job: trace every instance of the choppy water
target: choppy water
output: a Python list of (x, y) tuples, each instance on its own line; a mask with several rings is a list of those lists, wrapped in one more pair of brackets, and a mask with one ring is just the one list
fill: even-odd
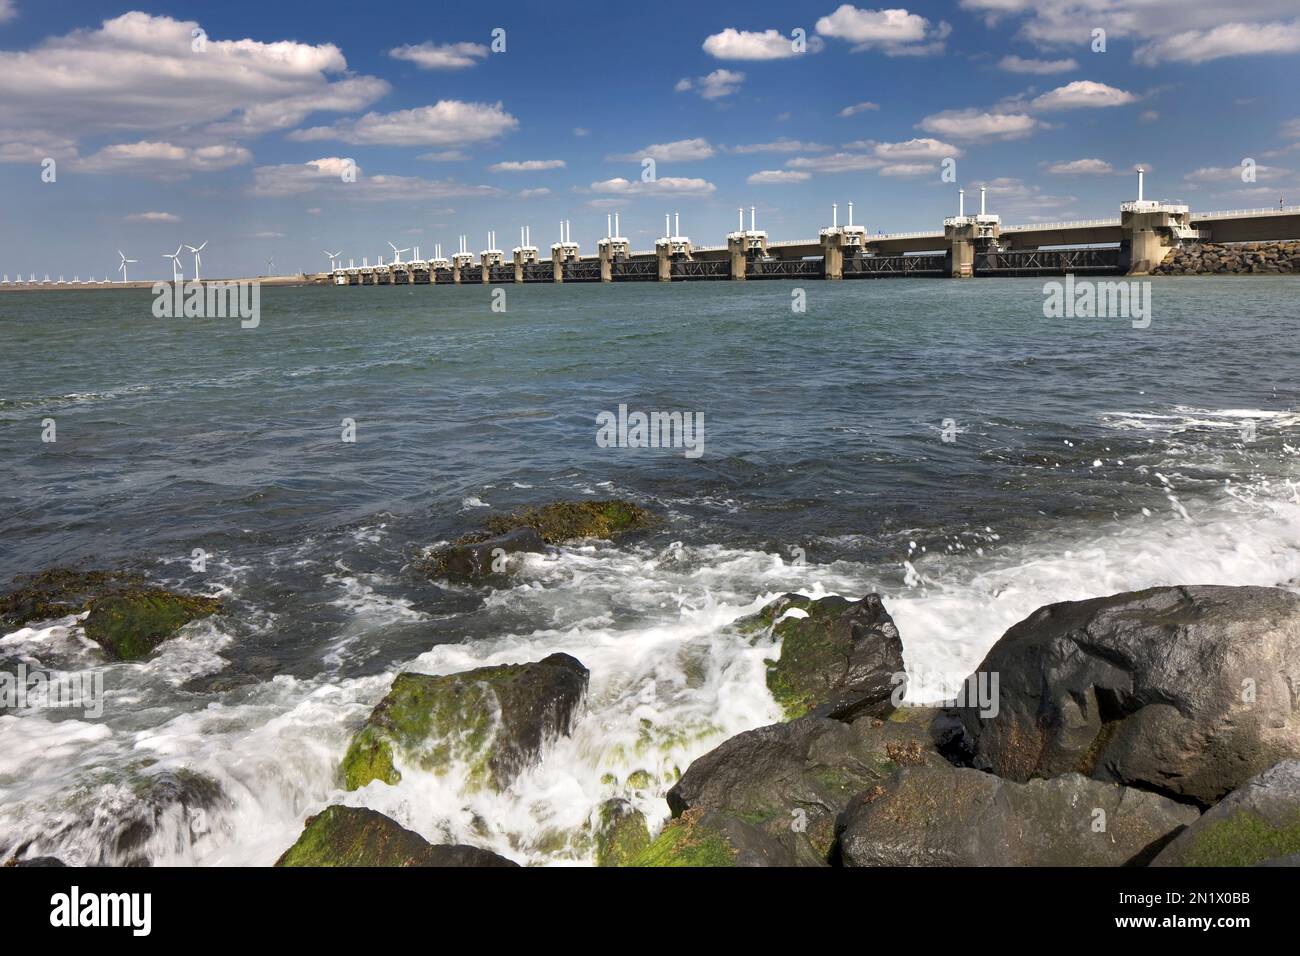
[[(741, 642), (724, 625), (788, 588), (853, 595), (878, 589), (900, 626), (917, 697), (972, 669), (1004, 629), (1041, 604), (1163, 583), (1294, 584), (1300, 577), (1296, 279), (1156, 279), (1150, 329), (1119, 319), (1044, 320), (1041, 280), (810, 283), (807, 313), (792, 313), (789, 283), (510, 287), (504, 315), (481, 288), (264, 289), (260, 328), (242, 330), (236, 320), (154, 319), (148, 292), (0, 294), (1, 578), (54, 565), (139, 566), (165, 581), (227, 598), (226, 615), (194, 624), (146, 663), (106, 665), (70, 619), (0, 637), (0, 665), (100, 670), (108, 690), (101, 719), (36, 708), (0, 714), (0, 858), (19, 848), (76, 862), (269, 863), (296, 838), (305, 816), (332, 802), (366, 803), (437, 841), (475, 842), (524, 862), (587, 862), (581, 830), (603, 798), (627, 794), (657, 821), (674, 772), (727, 736), (777, 719), (761, 663), (774, 649)], [(574, 654), (592, 670), (589, 709), (576, 730), (505, 795), (462, 794), (456, 780), (411, 772), (399, 785), (342, 794), (334, 774), (349, 738), (400, 668), (445, 673), (489, 663), (536, 660), (556, 650)], [(408, 570), (411, 557), (478, 525), (491, 510), (582, 496), (629, 497), (666, 516), (663, 529), (632, 542), (563, 548), (557, 556), (532, 556), (509, 590), (443, 587)], [(618, 408), (704, 413), (706, 453), (597, 447), (595, 416)], [(156, 783), (179, 771), (211, 778), (220, 790), (178, 802)], [(342, 418), (355, 419), (357, 442), (340, 441)], [(204, 574), (188, 564), (196, 547), (210, 554)], [(41, 442), (44, 418), (56, 419), (57, 442)], [(653, 784), (633, 790), (634, 771), (648, 771)]]

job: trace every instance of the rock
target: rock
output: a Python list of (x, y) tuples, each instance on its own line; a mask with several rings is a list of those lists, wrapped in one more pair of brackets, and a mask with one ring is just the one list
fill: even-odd
[(808, 856), (825, 863), (833, 854), (837, 818), (855, 795), (885, 780), (904, 766), (949, 766), (935, 748), (927, 732), (928, 721), (937, 711), (905, 708), (895, 714), (914, 719), (886, 721), (866, 718), (847, 724), (833, 719), (811, 716), (742, 733), (694, 761), (666, 797), (675, 818), (693, 810), (720, 810), (758, 827), (793, 855)]
[(43, 856), (24, 859), (11, 859), (4, 864), (5, 867), (25, 867), (48, 868), (59, 868), (66, 867), (66, 864), (58, 858), (50, 856)]
[(183, 626), (193, 620), (214, 613), (220, 609), (220, 602), (213, 598), (184, 595), (157, 588), (141, 588), (94, 600), (83, 624), (87, 637), (99, 644), (113, 659), (126, 661), (144, 659), (161, 643), (174, 635)]
[(627, 864), (634, 867), (743, 867), (796, 865), (790, 854), (761, 830), (732, 816), (712, 810), (691, 810), (669, 823), (655, 840)]
[(651, 841), (645, 816), (628, 801), (620, 798), (614, 798), (604, 802), (599, 809), (596, 837), (596, 866), (601, 867), (626, 866), (638, 854), (650, 845)]
[(1168, 845), (1152, 862), (1152, 866), (1217, 866), (1294, 865), (1300, 858), (1300, 760), (1288, 760), (1279, 763), (1248, 781), (1208, 810)]
[(998, 713), (983, 719), (975, 708), (957, 709), (973, 765), (1014, 781), (1077, 772), (1103, 780), (1142, 787), (1207, 806), (1279, 760), (1300, 755), (1300, 714), (1292, 697), (1300, 683), (1300, 598), (1284, 590), (1259, 587), (1166, 587), (1044, 607), (1007, 631), (982, 662), (978, 672), (999, 675)]
[(457, 580), (471, 581), (506, 573), (505, 563), (497, 560), (507, 554), (545, 552), (546, 546), (539, 532), (532, 528), (525, 527), (478, 541), (463, 539), (435, 553), (422, 567), (429, 575)]
[(467, 767), (469, 786), (503, 789), (524, 769), (538, 758), (544, 746), (559, 736), (569, 734), (586, 693), (589, 673), (581, 663), (567, 654), (552, 654), (540, 662), (486, 667), (446, 676), (400, 673), (387, 696), (379, 703), (351, 744), (341, 765), (347, 790), (355, 790), (377, 779), (393, 785), (402, 778), (394, 763), (394, 749), (409, 763), (436, 774), (446, 773), (455, 763)]
[(768, 662), (767, 684), (789, 720), (808, 714), (849, 721), (865, 716), (885, 717), (894, 710), (893, 695), (900, 699), (907, 685), (900, 636), (879, 595), (870, 594), (855, 603), (837, 595), (816, 600), (791, 592), (766, 605), (757, 615), (736, 624), (742, 631), (768, 625), (782, 642), (779, 660)]
[(518, 865), (492, 852), (465, 845), (434, 845), (380, 813), (363, 807), (330, 806), (320, 813), (308, 818), (301, 836), (274, 864), (278, 867), (513, 867)]
[(617, 499), (598, 501), (558, 502), (508, 515), (498, 515), (488, 519), (486, 526), (491, 533), (501, 535), (522, 528), (530, 528), (536, 531), (546, 543), (555, 544), (586, 538), (611, 538), (618, 534), (652, 527), (655, 521), (649, 512), (634, 503)]
[(1199, 817), (1198, 810), (1152, 793), (1093, 780), (1076, 774), (1018, 784), (970, 768), (909, 767), (856, 798), (846, 811), (838, 848), (845, 866), (1119, 866), (1145, 863), (1179, 830)]

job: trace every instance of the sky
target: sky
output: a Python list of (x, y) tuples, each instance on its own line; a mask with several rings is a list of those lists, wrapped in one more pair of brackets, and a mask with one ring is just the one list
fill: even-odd
[(118, 4), (107, 2), (0, 0), (0, 274), (118, 277), (119, 249), (135, 260), (130, 279), (171, 277), (169, 252), (205, 242), (202, 275), (214, 278), (324, 270), (327, 250), (347, 259), (391, 260), (390, 243), (431, 257), (438, 242), (449, 257), (463, 233), (477, 254), (491, 229), (508, 256), (526, 223), (545, 258), (564, 218), (587, 255), (616, 209), (634, 251), (652, 248), (667, 212), (681, 212), (681, 232), (698, 245), (719, 245), (750, 205), (771, 240), (815, 238), (836, 201), (871, 232), (935, 230), (957, 209), (956, 188), (988, 185), (989, 207), (1006, 224), (1111, 217), (1136, 193), (1135, 164), (1149, 168), (1147, 197), (1184, 201), (1200, 212), (1300, 203), (1300, 0), (916, 0), (903, 9), (817, 2), (607, 4), (242, 2)]

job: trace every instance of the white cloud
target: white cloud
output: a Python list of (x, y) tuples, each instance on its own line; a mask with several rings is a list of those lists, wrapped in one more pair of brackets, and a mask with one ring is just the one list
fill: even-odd
[(1159, 120), (1160, 116), (1159, 112), (1154, 110), (1146, 110), (1139, 114), (1138, 118), (1141, 123), (1148, 124), (1154, 123)]
[(1014, 55), (1007, 55), (1000, 60), (998, 65), (1003, 71), (1022, 74), (1047, 75), (1072, 71), (1078, 68), (1078, 62), (1072, 58), (1053, 60), (1026, 58)]
[(361, 110), (389, 91), (388, 83), (374, 77), (345, 75), (347, 60), (334, 44), (312, 45), (289, 41), (224, 40), (208, 37), (202, 52), (193, 51), (191, 31), (201, 28), (198, 22), (132, 12), (103, 22), (100, 27), (49, 38), (27, 51), (0, 51), (0, 124), (37, 129), (75, 130), (77, 135), (130, 130), (204, 129), (214, 135), (254, 135), (296, 125), (312, 112)]
[(529, 172), (556, 169), (562, 169), (566, 167), (565, 160), (541, 160), (507, 161), (493, 164), (488, 167), (489, 171), (496, 172)]
[(732, 146), (729, 151), (736, 154), (813, 152), (823, 151), (830, 148), (823, 144), (795, 140), (786, 138), (781, 138), (772, 142)]
[(865, 111), (879, 111), (879, 105), (873, 102), (868, 101), (864, 101), (846, 107), (841, 109), (838, 115), (845, 118), (851, 117)]
[(876, 169), (884, 165), (883, 161), (873, 156), (857, 153), (839, 152), (828, 156), (810, 157), (799, 157), (786, 162), (787, 167), (798, 170), (808, 170), (814, 172), (837, 173)]
[(1071, 161), (1061, 161), (1047, 165), (1046, 170), (1049, 174), (1060, 175), (1108, 175), (1116, 172), (1109, 162), (1094, 158), (1084, 158)]
[(748, 175), (746, 182), (751, 185), (772, 185), (802, 182), (812, 178), (810, 173), (793, 170), (764, 170)]
[[(717, 59), (732, 60), (752, 60), (756, 61), (780, 59), (801, 55), (795, 50), (792, 38), (783, 35), (773, 28), (760, 32), (741, 31), (730, 27), (717, 34), (711, 35), (702, 43), (704, 51)], [(815, 36), (806, 39), (805, 52), (819, 53), (824, 47), (824, 41)]]
[(140, 142), (109, 145), (86, 157), (74, 161), (74, 169), (89, 173), (124, 173), (164, 178), (183, 178), (192, 173), (217, 171), (253, 162), (253, 155), (247, 148), (231, 145), (217, 145), (192, 148), (159, 141), (138, 141)]
[(1043, 124), (1029, 115), (1021, 113), (997, 113), (974, 109), (944, 111), (924, 117), (917, 126), (924, 131), (961, 140), (978, 141), (989, 141), (1019, 139), (1029, 135)]
[(1052, 90), (1033, 99), (1031, 104), (1033, 108), (1043, 111), (1079, 108), (1099, 108), (1125, 105), (1136, 101), (1138, 97), (1133, 94), (1103, 83), (1086, 80), (1078, 80)]
[(456, 147), (494, 139), (517, 128), (518, 120), (504, 110), (500, 101), (495, 104), (442, 100), (433, 105), (386, 113), (370, 112), (355, 120), (345, 120), (327, 127), (315, 127), (291, 132), (287, 138), (296, 141), (338, 140), (349, 143), (405, 146), (424, 145)]
[(639, 162), (645, 158), (651, 158), (658, 162), (682, 162), (706, 159), (715, 155), (716, 150), (708, 140), (703, 138), (694, 138), (659, 144), (651, 144), (636, 152), (614, 155), (607, 157), (610, 161)]
[(470, 155), (460, 149), (452, 149), (425, 153), (417, 155), (416, 159), (432, 162), (458, 162), (470, 159)]
[(574, 127), (572, 132), (575, 137), (582, 138), (586, 137), (590, 134), (590, 130), (584, 127), (578, 126), (580, 127)]
[(389, 55), (396, 59), (408, 61), (425, 70), (456, 70), (474, 66), (481, 60), (486, 58), (489, 52), (486, 45), (469, 42), (452, 43), (439, 45), (427, 41), (420, 44), (400, 46), (389, 51)]
[(819, 35), (845, 40), (854, 44), (853, 52), (878, 49), (891, 56), (906, 55), (923, 55), (941, 52), (951, 29), (950, 25), (942, 21), (934, 28), (926, 18), (903, 9), (870, 10), (857, 8), (849, 4), (843, 4), (832, 13), (817, 20), (815, 29)]
[(1027, 184), (1016, 178), (1002, 177), (987, 182), (990, 210), (1002, 215), (1003, 221), (1043, 222), (1072, 218), (1076, 213), (1077, 197), (1046, 194), (1039, 186)]
[(130, 214), (124, 217), (124, 221), (134, 223), (163, 223), (172, 224), (182, 222), (181, 217), (173, 213), (161, 211), (150, 211)]
[[(1242, 167), (1238, 165), (1225, 167), (1201, 167), (1185, 175), (1184, 180), (1190, 183), (1231, 183), (1242, 184)], [(1256, 165), (1254, 169), (1255, 180), (1268, 182), (1289, 178), (1293, 173), (1290, 169), (1260, 165)]]
[(0, 129), (0, 163), (40, 163), (47, 157), (59, 160), (76, 158), (77, 153), (77, 145), (75, 141), (63, 135), (39, 129)]
[(0, 24), (14, 18), (17, 14), (17, 10), (13, 0), (0, 0)]
[(716, 189), (715, 185), (703, 179), (695, 178), (661, 177), (648, 183), (640, 180), (630, 181), (621, 177), (592, 183), (590, 187), (591, 192), (631, 196), (646, 195), (699, 196), (712, 194)]
[[(265, 197), (283, 197), (329, 190), (334, 198), (364, 201), (409, 201), (457, 196), (476, 196), (491, 197), (503, 195), (502, 191), (490, 186), (465, 184), (449, 180), (429, 180), (421, 178), (378, 174), (368, 176), (347, 157), (326, 157), (305, 163), (257, 167), (253, 171), (252, 194)], [(355, 181), (345, 181), (345, 174), (355, 168)]]
[(524, 200), (544, 197), (551, 194), (551, 189), (544, 187), (534, 188), (521, 190), (516, 195), (518, 199)]
[(879, 171), (879, 175), (898, 178), (917, 178), (931, 174), (939, 167), (931, 163), (899, 163), (882, 166)]
[(719, 69), (697, 79), (683, 78), (676, 83), (673, 89), (677, 92), (684, 92), (695, 89), (702, 98), (713, 100), (737, 93), (745, 78), (745, 73), (724, 69)]
[(913, 159), (940, 159), (950, 157), (959, 157), (963, 155), (963, 150), (951, 144), (932, 138), (916, 138), (901, 142), (873, 144), (872, 148), (877, 156), (884, 160), (897, 161)]
[(1300, 20), (1287, 22), (1257, 23), (1230, 22), (1205, 30), (1188, 30), (1164, 37), (1140, 46), (1134, 53), (1134, 61), (1151, 67), (1163, 62), (1200, 63), (1231, 56), (1300, 53)]

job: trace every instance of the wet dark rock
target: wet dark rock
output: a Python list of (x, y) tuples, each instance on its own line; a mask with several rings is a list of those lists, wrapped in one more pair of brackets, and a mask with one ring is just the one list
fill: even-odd
[(761, 829), (728, 814), (712, 810), (690, 810), (670, 822), (653, 842), (627, 864), (634, 867), (752, 867), (816, 865), (821, 861), (798, 859)]
[(1279, 763), (1243, 784), (1207, 811), (1169, 844), (1153, 861), (1152, 866), (1217, 866), (1300, 865), (1300, 760), (1288, 760)]
[(1300, 709), (1295, 704), (1300, 681), (1300, 598), (1279, 588), (1190, 586), (1165, 587), (1043, 607), (1006, 632), (979, 666), (979, 672), (1000, 675), (997, 716), (985, 717), (974, 707), (957, 708), (973, 765), (1017, 781), (1076, 772), (1098, 779), (1142, 787), (1206, 807), (1280, 760), (1300, 756)]
[(907, 686), (900, 636), (879, 595), (870, 594), (855, 602), (834, 595), (816, 600), (791, 592), (769, 603), (756, 615), (736, 623), (741, 632), (768, 627), (782, 641), (779, 660), (768, 662), (767, 684), (789, 720), (809, 714), (850, 722), (864, 716), (887, 717), (895, 708), (894, 700), (900, 700)]
[(59, 868), (66, 867), (66, 864), (58, 858), (50, 856), (41, 856), (24, 859), (11, 859), (5, 863), (5, 867), (26, 867), (49, 868)]
[(615, 499), (595, 501), (556, 502), (506, 515), (492, 516), (486, 523), (487, 531), (495, 535), (503, 535), (521, 528), (528, 528), (537, 532), (547, 544), (556, 544), (587, 538), (608, 539), (627, 532), (642, 530), (652, 527), (656, 522), (652, 514), (640, 506), (628, 501)]
[(570, 733), (585, 698), (590, 673), (578, 660), (566, 654), (553, 654), (539, 662), (485, 667), (446, 676), (399, 673), (388, 695), (378, 704), (351, 744), (341, 766), (347, 790), (357, 789), (377, 779), (395, 785), (402, 777), (394, 762), (394, 751), (423, 770), (442, 775), (456, 766), (465, 767), (471, 787), (505, 788), (520, 771), (537, 761), (544, 747), (558, 737)]
[(461, 581), (475, 581), (508, 573), (508, 564), (504, 559), (506, 555), (522, 553), (543, 553), (548, 549), (540, 533), (531, 527), (524, 527), (477, 541), (462, 540), (436, 552), (420, 565), (420, 569), (431, 576)]
[(1175, 835), (1199, 816), (1198, 810), (1159, 795), (1073, 775), (1016, 784), (970, 768), (909, 767), (855, 798), (846, 811), (838, 845), (844, 866), (1112, 866), (1145, 864)]
[(276, 862), (276, 867), (516, 867), (515, 863), (492, 852), (466, 845), (436, 845), (384, 815), (367, 808), (331, 806), (320, 813), (308, 818), (301, 836)]

